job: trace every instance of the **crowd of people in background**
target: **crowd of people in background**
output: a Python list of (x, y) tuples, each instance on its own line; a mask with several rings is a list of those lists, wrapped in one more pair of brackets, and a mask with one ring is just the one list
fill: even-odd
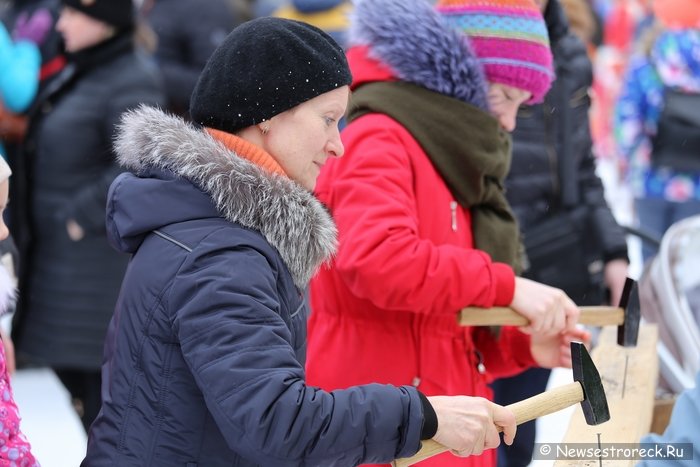
[[(105, 465), (163, 455), (159, 462), (216, 462), (232, 455), (253, 465), (291, 456), (299, 462), (381, 463), (415, 452), (421, 440), (435, 437), (453, 450), (419, 465), (525, 466), (532, 459), (536, 422), (521, 426), (511, 445), (512, 420), (495, 409), (545, 391), (551, 367), (566, 366), (568, 342), (591, 337), (577, 325), (579, 305), (618, 304), (629, 269), (628, 233), (614, 216), (596, 167), (601, 160), (614, 165), (618, 182), (631, 192), (636, 230), (659, 240), (674, 222), (700, 213), (700, 6), (699, 0), (7, 0), (0, 2), (0, 156), (0, 205), (11, 168), (6, 219), (12, 235), (0, 235), (1, 268), (17, 277), (17, 297), (1, 307), (14, 313), (11, 334), (1, 336), (8, 355), (0, 354), (0, 390), (10, 386), (7, 373), (15, 367), (51, 367), (69, 393), (91, 442), (85, 465)], [(509, 444), (498, 447), (485, 427), (480, 441), (458, 439), (437, 421), (456, 423), (455, 403), (439, 397), (464, 395), (494, 400), (489, 418), (507, 428)], [(510, 306), (532, 322), (528, 329), (456, 326), (453, 314), (465, 306)], [(270, 408), (270, 419), (253, 428), (242, 398), (251, 397)], [(129, 419), (132, 408), (187, 434), (165, 431), (166, 441), (149, 438), (163, 428)], [(330, 419), (361, 411), (373, 422), (361, 427), (333, 427)], [(299, 446), (265, 439), (298, 422), (319, 431), (293, 429)], [(34, 463), (27, 442), (13, 418), (16, 451)], [(252, 365), (246, 348), (283, 347)], [(163, 411), (165, 394), (183, 400), (190, 412)], [(211, 185), (218, 164), (231, 173), (234, 185)], [(297, 380), (297, 398), (280, 396), (288, 383), (265, 372)], [(231, 229), (231, 238), (206, 237), (208, 229)], [(641, 257), (648, 262), (657, 253), (653, 244), (644, 242)], [(379, 432), (392, 425), (402, 436), (387, 441)], [(338, 406), (330, 410), (326, 391), (340, 391)], [(303, 160), (303, 151), (320, 152), (321, 159)], [(323, 130), (311, 120), (323, 108)], [(224, 164), (218, 159), (228, 154), (237, 164)], [(215, 306), (237, 311), (217, 316)], [(394, 385), (396, 390), (380, 389), (371, 383)], [(209, 449), (208, 453), (177, 452), (187, 449)], [(247, 333), (255, 321), (264, 331)], [(238, 277), (234, 286), (216, 281)], [(386, 425), (373, 419), (386, 414)]]

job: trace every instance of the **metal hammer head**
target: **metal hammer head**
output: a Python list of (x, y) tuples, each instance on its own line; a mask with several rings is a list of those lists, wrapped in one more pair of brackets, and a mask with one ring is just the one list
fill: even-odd
[(586, 422), (590, 425), (597, 425), (605, 422), (610, 419), (610, 415), (606, 397), (600, 376), (588, 352), (583, 344), (579, 342), (571, 342), (572, 366), (574, 380), (579, 382), (583, 390), (584, 398), (581, 403)]
[(636, 281), (628, 277), (626, 280), (620, 300), (619, 307), (624, 310), (624, 322), (618, 327), (617, 338), (618, 345), (626, 347), (633, 347), (637, 345), (637, 341), (639, 330), (641, 310), (638, 288), (638, 285)]

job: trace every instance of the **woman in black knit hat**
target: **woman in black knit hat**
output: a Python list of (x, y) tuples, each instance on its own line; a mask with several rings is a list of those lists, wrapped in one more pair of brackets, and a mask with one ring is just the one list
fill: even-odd
[(14, 162), (15, 182), (11, 197), (15, 208), (10, 210), (13, 231), (20, 250), (20, 294), (13, 330), (19, 363), (52, 367), (68, 390), (87, 430), (99, 411), (101, 403), (101, 368), (104, 340), (128, 259), (127, 255), (114, 251), (108, 243), (104, 222), (107, 192), (111, 183), (121, 170), (112, 151), (112, 142), (118, 120), (124, 111), (144, 103), (160, 105), (163, 101), (157, 70), (137, 51), (134, 42), (134, 16), (131, 0), (64, 0), (56, 29), (64, 37), (67, 65), (39, 94), (29, 114), (29, 128), (19, 156)]
[(107, 210), (107, 225), (112, 246), (132, 255), (105, 345), (102, 410), (90, 431), (85, 466), (141, 465), (156, 466), (194, 465), (211, 466), (350, 466), (368, 462), (385, 462), (414, 454), (424, 439), (435, 438), (463, 457), (498, 444), (497, 426), (503, 426), (509, 443), (516, 431), (512, 412), (478, 397), (425, 397), (412, 386), (364, 385), (328, 393), (306, 384), (304, 368), (308, 307), (304, 293), (311, 275), (335, 252), (336, 229), (327, 211), (312, 194), (320, 168), (330, 158), (343, 156), (338, 124), (347, 107), (351, 77), (342, 49), (325, 33), (307, 24), (275, 18), (260, 18), (237, 27), (211, 57), (192, 95), (190, 113), (197, 126), (146, 105), (124, 116), (116, 144), (119, 161), (128, 172), (119, 176), (111, 186)]

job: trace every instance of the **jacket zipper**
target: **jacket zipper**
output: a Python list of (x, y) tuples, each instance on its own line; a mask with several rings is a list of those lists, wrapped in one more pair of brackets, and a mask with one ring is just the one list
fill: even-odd
[(455, 200), (450, 202), (451, 216), (451, 227), (454, 232), (458, 231), (457, 230), (457, 210), (458, 204)]

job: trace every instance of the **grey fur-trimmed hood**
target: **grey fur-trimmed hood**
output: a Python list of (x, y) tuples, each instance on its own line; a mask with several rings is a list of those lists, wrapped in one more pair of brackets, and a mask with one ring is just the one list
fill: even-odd
[(290, 272), (297, 287), (303, 289), (320, 266), (334, 254), (337, 244), (337, 230), (328, 212), (313, 195), (287, 177), (270, 174), (237, 155), (206, 133), (181, 119), (154, 108), (144, 105), (123, 115), (115, 143), (119, 163), (126, 169), (138, 175), (153, 169), (165, 170), (189, 181), (210, 197), (219, 214), (229, 221), (260, 232), (271, 245), (277, 249)]

